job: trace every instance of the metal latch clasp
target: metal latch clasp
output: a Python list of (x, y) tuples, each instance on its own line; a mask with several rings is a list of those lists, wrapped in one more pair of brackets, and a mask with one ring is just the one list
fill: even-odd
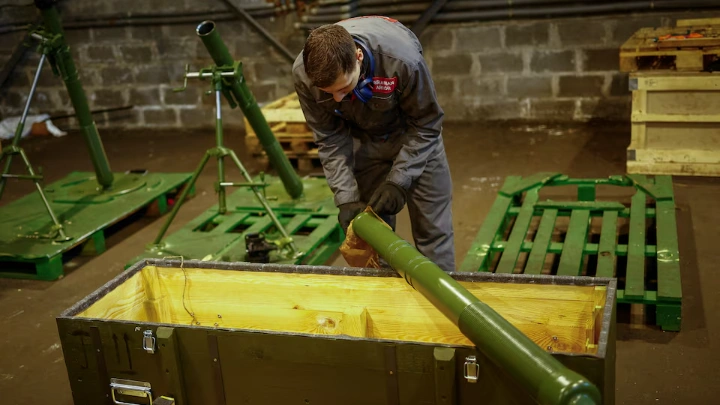
[(130, 380), (111, 378), (111, 383), (110, 383), (112, 399), (115, 405), (139, 405), (136, 403), (132, 403), (120, 401), (116, 398), (116, 393), (121, 395), (142, 398), (148, 398), (149, 402), (149, 405), (153, 405), (153, 402), (151, 392), (151, 387), (150, 383), (146, 382)]
[(154, 354), (155, 350), (155, 336), (154, 338), (151, 330), (145, 330), (143, 334), (143, 339), (142, 343), (143, 349), (147, 352), (151, 354)]
[(472, 383), (476, 383), (478, 379), (479, 375), (479, 368), (477, 362), (476, 356), (467, 356), (465, 360), (464, 367), (464, 376), (468, 382)]

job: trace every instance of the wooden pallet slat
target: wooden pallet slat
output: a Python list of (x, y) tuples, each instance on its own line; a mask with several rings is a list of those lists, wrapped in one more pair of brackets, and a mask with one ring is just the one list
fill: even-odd
[(603, 220), (601, 230), (601, 234), (598, 253), (596, 277), (615, 277), (615, 268), (617, 233), (617, 227), (618, 213), (615, 211), (606, 211), (603, 215)]
[(506, 247), (504, 250), (495, 273), (513, 273), (520, 251), (527, 234), (528, 229), (533, 218), (534, 206), (538, 199), (538, 194), (539, 188), (535, 188), (527, 191), (524, 199), (520, 213), (515, 222)]
[(590, 216), (589, 211), (583, 210), (574, 210), (571, 215), (570, 221), (564, 243), (557, 274), (565, 276), (578, 276), (581, 270), (583, 259), (583, 251), (587, 238)]
[[(619, 278), (618, 302), (647, 305), (656, 312), (656, 324), (666, 331), (679, 331), (681, 323), (681, 280), (672, 178), (667, 176), (624, 175), (616, 182), (610, 182), (606, 179), (574, 179), (564, 176), (548, 182), (537, 182), (538, 176), (532, 177), (535, 187), (526, 192), (524, 200), (519, 201), (522, 194), (510, 193), (530, 184), (531, 177), (506, 179), (506, 183), (498, 193), (495, 201), (459, 271), (485, 271), (503, 273), (517, 273), (520, 255), (528, 254), (521, 272), (527, 274), (542, 274), (548, 254), (559, 255), (556, 276), (577, 276), (582, 274), (586, 256), (597, 256), (597, 268), (588, 268), (587, 277)], [(596, 187), (600, 183), (634, 189), (635, 193), (628, 204), (595, 200)], [(541, 189), (571, 185), (585, 186), (578, 189), (577, 201), (536, 201)], [(556, 219), (569, 216), (567, 231), (562, 243), (551, 240), (556, 229), (565, 226)], [(628, 243), (619, 243), (618, 238), (621, 217), (629, 222)], [(602, 219), (598, 242), (588, 240), (590, 234), (599, 231), (591, 226), (590, 218)], [(646, 241), (646, 234), (657, 234), (657, 243)], [(526, 234), (535, 232), (534, 241), (526, 240)], [(615, 269), (625, 264), (625, 275)], [(647, 200), (655, 201), (655, 206), (648, 207)], [(494, 253), (500, 253), (500, 260), (494, 261)], [(657, 274), (652, 270), (657, 262)], [(506, 241), (501, 237), (509, 233)], [(539, 216), (541, 221), (532, 221)]]
[(528, 258), (524, 271), (525, 274), (541, 274), (554, 229), (558, 211), (557, 209), (546, 209), (543, 213), (538, 230), (533, 242), (533, 246)]
[(625, 297), (632, 298), (642, 299), (645, 291), (645, 235), (646, 219), (645, 215), (646, 195), (643, 191), (638, 189), (631, 202), (631, 210), (629, 230), (628, 249), (625, 290)]
[[(663, 200), (657, 202), (657, 227), (658, 281), (658, 298), (662, 300), (679, 301), (682, 296), (682, 292), (680, 280), (679, 252), (675, 211), (675, 205), (673, 200)], [(666, 176), (657, 176), (656, 182), (666, 187), (672, 187), (672, 181), (670, 177)]]
[[(480, 230), (474, 240), (471, 248), (460, 267), (459, 271), (469, 272), (484, 271), (488, 271), (489, 267), (489, 258), (493, 242), (502, 231), (502, 227), (505, 222), (506, 215), (512, 204), (512, 198), (505, 195), (499, 195), (494, 202), (482, 225)], [(502, 187), (512, 187), (522, 179), (518, 176), (507, 176)]]

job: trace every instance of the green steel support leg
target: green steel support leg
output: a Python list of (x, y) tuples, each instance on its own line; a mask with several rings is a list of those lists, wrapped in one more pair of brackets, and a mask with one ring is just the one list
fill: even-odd
[(62, 254), (59, 254), (37, 264), (36, 265), (37, 278), (41, 280), (50, 281), (56, 280), (63, 275), (63, 271)]
[(0, 200), (3, 194), (6, 183), (6, 176), (9, 172), (11, 165), (13, 155), (5, 152), (5, 149), (10, 150), (10, 147), (6, 147), (0, 154), (0, 162), (5, 161), (5, 165), (3, 169), (2, 175), (0, 177)]
[(656, 304), (656, 324), (661, 327), (665, 331), (680, 331), (682, 313), (679, 301), (677, 304)]
[[(298, 256), (302, 254), (297, 248), (293, 240), (274, 213), (259, 187), (250, 187), (256, 197), (263, 207), (277, 229), (283, 237), (285, 242), (291, 248), (293, 256)], [(229, 155), (248, 182), (252, 183), (253, 180), (233, 150), (229, 150)]]
[(579, 184), (578, 187), (578, 201), (594, 201), (596, 197), (596, 189), (594, 184)]
[(18, 145), (21, 138), (31, 103), (34, 96), (39, 78), (41, 74), (44, 63), (46, 59), (46, 55), (42, 54), (35, 74), (21, 118), (17, 126), (11, 145), (3, 149), (2, 153), (0, 156), (0, 162), (6, 157), (5, 167), (0, 178), (0, 200), (3, 194), (6, 183), (6, 175), (8, 175), (11, 167), (12, 158), (15, 153), (18, 153)]
[(158, 208), (158, 214), (161, 216), (167, 213), (168, 211), (168, 202), (167, 195), (163, 194), (156, 199), (156, 203)]
[(99, 230), (91, 235), (91, 237), (84, 243), (82, 251), (82, 255), (87, 256), (92, 256), (101, 254), (106, 251), (106, 244), (104, 234), (104, 230)]
[[(33, 181), (47, 211), (54, 225), (55, 230), (57, 230), (59, 236), (59, 240), (70, 240), (71, 238), (66, 235), (62, 226), (51, 207), (49, 202), (38, 179), (34, 179)], [(20, 149), (20, 155), (27, 168), (27, 169), (31, 176), (35, 176), (34, 171), (26, 155), (25, 154), (24, 150)]]
[(155, 245), (160, 245), (161, 242), (170, 225), (177, 214), (182, 204), (191, 190), (194, 186), (197, 179), (207, 163), (210, 157), (210, 151), (206, 151), (206, 152), (190, 180), (182, 192), (172, 209), (167, 219), (153, 243)]
[[(224, 155), (218, 155), (218, 186), (217, 184), (219, 213), (221, 214), (225, 214), (227, 210), (226, 203), (226, 193), (225, 188), (221, 184), (225, 182), (225, 176)], [(221, 110), (221, 99), (222, 83), (219, 79), (215, 81), (216, 109), (216, 144), (219, 149), (223, 148), (223, 134)]]

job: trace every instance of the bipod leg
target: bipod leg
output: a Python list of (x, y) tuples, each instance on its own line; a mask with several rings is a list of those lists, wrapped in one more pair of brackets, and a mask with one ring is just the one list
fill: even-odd
[[(296, 257), (303, 253), (299, 252), (292, 238), (282, 225), (258, 187), (250, 186), (252, 190), (272, 221), (283, 237), (284, 240), (290, 248), (294, 257)], [(249, 174), (233, 150), (227, 151), (243, 175), (249, 183), (252, 183), (253, 181)]]
[[(44, 52), (41, 56), (31, 87), (22, 115), (15, 132), (11, 146), (7, 147), (3, 151), (0, 161), (5, 157), (7, 158), (3, 172), (0, 178), (0, 198), (2, 198), (6, 182), (6, 176), (9, 172), (12, 160), (12, 155), (17, 152), (17, 147), (20, 141), (30, 107), (44, 63), (46, 59)], [(9, 152), (5, 152), (6, 149)]]
[(197, 179), (207, 163), (211, 155), (207, 150), (199, 165), (193, 174), (188, 184), (186, 185), (178, 199), (175, 203), (165, 223), (153, 243), (155, 245), (159, 245), (173, 220), (187, 196), (189, 192), (193, 187)]
[[(6, 182), (6, 176), (9, 172), (12, 160), (12, 154), (7, 152), (6, 154), (4, 150), (0, 156), (0, 162), (6, 158), (5, 166), (3, 170), (2, 175), (0, 175), (0, 200), (3, 194)], [(6, 147), (9, 151), (12, 147)]]
[(25, 164), (30, 175), (34, 177), (33, 180), (34, 183), (46, 209), (52, 220), (55, 228), (59, 235), (59, 240), (66, 241), (72, 239), (65, 234), (62, 224), (58, 220), (54, 212), (51, 207), (47, 198), (43, 190), (39, 180), (36, 176), (28, 159), (23, 149), (19, 149), (19, 153), (22, 159)]
[(226, 201), (226, 193), (225, 188), (221, 185), (225, 180), (225, 170), (224, 159), (225, 155), (223, 152), (223, 134), (221, 108), (221, 100), (222, 80), (220, 76), (214, 77), (214, 79), (216, 102), (216, 145), (218, 152), (217, 158), (218, 172), (218, 183), (217, 187), (218, 197), (218, 206), (220, 214), (225, 214), (227, 210)]

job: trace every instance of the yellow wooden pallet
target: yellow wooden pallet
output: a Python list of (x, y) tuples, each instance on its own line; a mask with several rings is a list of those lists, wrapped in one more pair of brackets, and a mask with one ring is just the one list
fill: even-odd
[[(312, 132), (306, 124), (305, 118), (298, 101), (297, 94), (293, 93), (275, 101), (261, 108), (263, 115), (278, 139), (284, 137), (308, 137), (312, 138)], [(256, 135), (246, 118), (245, 120), (245, 127), (248, 138), (255, 138)]]
[[(276, 138), (291, 162), (296, 163), (299, 170), (304, 171), (311, 170), (319, 164), (317, 146), (314, 141), (313, 134), (305, 122), (305, 118), (298, 101), (297, 94), (293, 93), (275, 101), (265, 106), (261, 109)], [(245, 143), (250, 154), (261, 159), (265, 159), (266, 154), (258, 138), (246, 119), (245, 121), (246, 133)]]
[[(642, 28), (623, 44), (620, 49), (620, 70), (624, 72), (633, 72), (655, 70), (670, 70), (696, 72), (708, 70), (711, 64), (716, 63), (720, 58), (720, 25), (707, 25), (705, 26), (688, 26), (653, 28)], [(685, 35), (689, 33), (697, 33), (702, 34), (703, 38), (690, 38), (679, 40), (657, 40), (663, 35)]]
[(632, 91), (632, 128), (631, 143), (627, 150), (627, 173), (708, 176), (720, 176), (720, 90), (720, 73), (635, 73), (630, 76), (630, 87)]

